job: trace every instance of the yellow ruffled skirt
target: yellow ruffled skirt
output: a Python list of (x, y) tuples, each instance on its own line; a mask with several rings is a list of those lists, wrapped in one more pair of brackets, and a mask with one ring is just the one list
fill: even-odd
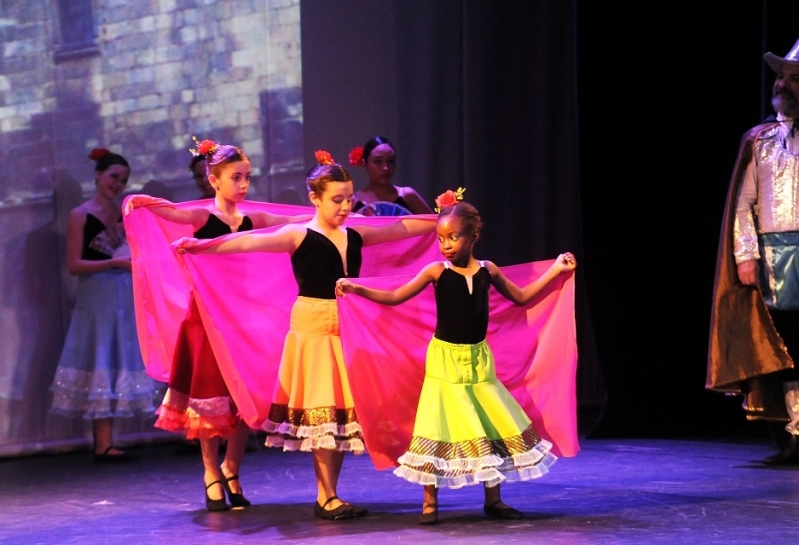
[(266, 445), (291, 450), (311, 451), (320, 448), (363, 453), (364, 446), (347, 375), (341, 342), (336, 300), (298, 297), (292, 308), (290, 319), (290, 329), (286, 337), (269, 415), (263, 426), (267, 433)]

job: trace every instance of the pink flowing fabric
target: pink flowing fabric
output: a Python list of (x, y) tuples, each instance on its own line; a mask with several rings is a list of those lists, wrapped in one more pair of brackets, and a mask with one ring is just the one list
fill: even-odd
[[(175, 224), (163, 219), (144, 207), (133, 210), (124, 220), (131, 250), (137, 330), (148, 375), (168, 382), (179, 327), (187, 312), (192, 291), (222, 375), (242, 417), (252, 428), (260, 428), (268, 414), (285, 336), (288, 331), (290, 311), (298, 292), (288, 254), (263, 252), (230, 254), (180, 254), (172, 250), (171, 241), (192, 236), (192, 226)], [(439, 257), (434, 233), (422, 236), (363, 248), (361, 274), (375, 275), (416, 273), (423, 265)], [(313, 214), (314, 208), (248, 201), (238, 206), (243, 213), (258, 210), (280, 215)], [(347, 225), (383, 225), (400, 221), (398, 217), (351, 217)], [(210, 247), (247, 233), (236, 233), (215, 239), (199, 241), (197, 247)], [(178, 203), (179, 208), (197, 207), (197, 203)], [(262, 230), (267, 233), (280, 227)]]
[[(367, 449), (377, 469), (394, 468), (398, 457), (405, 453), (410, 443), (417, 406), (424, 375), (426, 349), (435, 329), (436, 314), (433, 287), (429, 285), (421, 294), (398, 306), (384, 306), (354, 295), (338, 298), (341, 334), (348, 374)], [(575, 456), (578, 451), (575, 384), (577, 356), (574, 314), (574, 286), (573, 273), (554, 281), (527, 306), (517, 306), (492, 289), (490, 293), (490, 318), (487, 340), (495, 356), (498, 377), (530, 417), (538, 434), (553, 443), (553, 453), (563, 457)], [(552, 260), (501, 268), (516, 285), (524, 285), (537, 278), (551, 265)], [(362, 278), (357, 281), (369, 287), (392, 289), (408, 281), (411, 276), (396, 276), (388, 278)]]
[[(145, 207), (135, 209), (128, 215), (124, 216), (124, 223), (132, 260), (135, 310), (138, 336), (147, 372), (151, 377), (167, 383), (171, 369), (171, 364), (180, 325), (187, 313), (192, 289), (192, 279), (179, 256), (171, 247), (171, 243), (179, 238), (194, 236), (191, 225), (173, 223), (157, 216)], [(314, 208), (308, 206), (286, 205), (246, 201), (238, 206), (245, 214), (251, 211), (264, 211), (279, 215), (314, 214)], [(232, 274), (217, 290), (221, 293), (236, 291), (238, 279)], [(169, 204), (179, 209), (195, 208), (202, 205), (196, 201)], [(242, 260), (242, 256), (230, 256), (230, 260), (222, 265), (226, 267)], [(169, 202), (161, 199), (153, 199), (154, 206), (162, 205)]]
[[(168, 382), (177, 333), (193, 292), (223, 377), (243, 419), (253, 428), (259, 429), (268, 415), (291, 307), (298, 293), (288, 254), (263, 252), (230, 254), (179, 254), (170, 247), (173, 240), (192, 236), (192, 226), (175, 224), (160, 218), (145, 207), (133, 210), (124, 220), (132, 255), (135, 309), (139, 339), (148, 375)], [(349, 377), (367, 448), (377, 469), (392, 467), (409, 444), (424, 368), (425, 350), (435, 328), (435, 310), (431, 287), (413, 299), (396, 307), (381, 306), (353, 295), (338, 299), (342, 336)], [(577, 452), (575, 377), (577, 356), (574, 326), (573, 277), (563, 275), (526, 307), (517, 307), (492, 289), (488, 340), (496, 356), (498, 376), (529, 415), (540, 435), (553, 443), (556, 454), (573, 457)], [(368, 285), (392, 287), (404, 282), (431, 261), (441, 260), (434, 233), (401, 241), (364, 247), (360, 282)], [(312, 207), (246, 201), (239, 206), (244, 213), (257, 210), (282, 215), (313, 214)], [(539, 276), (549, 265), (550, 261), (502, 268), (520, 286)], [(349, 217), (347, 225), (382, 225), (398, 221), (400, 217)], [(238, 233), (198, 242), (198, 247), (210, 247), (245, 233)], [(176, 203), (177, 208), (197, 207), (197, 203)]]

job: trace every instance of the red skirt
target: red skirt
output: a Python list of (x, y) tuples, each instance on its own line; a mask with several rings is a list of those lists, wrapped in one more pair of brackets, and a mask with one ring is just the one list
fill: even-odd
[(238, 412), (222, 376), (207, 335), (193, 295), (188, 313), (181, 325), (172, 363), (168, 390), (160, 407), (157, 412), (158, 418), (154, 425), (159, 428), (185, 434), (188, 439), (206, 439), (218, 436), (225, 437), (232, 435), (241, 422)]

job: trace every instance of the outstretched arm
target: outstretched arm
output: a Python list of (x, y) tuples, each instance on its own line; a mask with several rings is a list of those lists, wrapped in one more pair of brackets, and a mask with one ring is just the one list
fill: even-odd
[(221, 254), (262, 251), (276, 253), (287, 252), (291, 253), (299, 246), (306, 234), (307, 229), (294, 224), (288, 224), (276, 231), (267, 233), (256, 231), (248, 231), (234, 236), (230, 235), (205, 241), (185, 237), (173, 243), (179, 252), (196, 254), (201, 253), (212, 253)]
[(279, 215), (258, 211), (253, 211), (248, 214), (252, 220), (255, 229), (270, 227), (278, 225), (308, 221), (314, 217), (312, 213), (289, 216)]
[(437, 215), (431, 214), (421, 218), (408, 218), (400, 219), (396, 222), (381, 226), (358, 225), (353, 227), (362, 237), (364, 246), (378, 244), (430, 233), (435, 230)]
[(429, 284), (436, 281), (441, 272), (443, 265), (439, 263), (431, 263), (423, 268), (411, 281), (393, 290), (383, 290), (370, 288), (354, 283), (350, 279), (344, 278), (338, 280), (336, 286), (336, 294), (344, 298), (347, 293), (352, 293), (381, 304), (390, 305), (398, 305), (417, 295)]
[(491, 275), (492, 285), (504, 296), (508, 299), (519, 305), (526, 304), (542, 291), (549, 283), (561, 274), (565, 272), (573, 271), (576, 266), (576, 260), (571, 253), (567, 252), (560, 255), (546, 271), (538, 278), (529, 284), (521, 288), (507, 278), (497, 266), (491, 262), (488, 262), (488, 268)]
[(205, 207), (177, 209), (171, 201), (164, 199), (141, 194), (135, 194), (127, 197), (123, 203), (123, 214), (127, 216), (135, 209), (145, 207), (158, 216), (175, 223), (183, 224), (202, 225), (208, 218), (209, 212)]

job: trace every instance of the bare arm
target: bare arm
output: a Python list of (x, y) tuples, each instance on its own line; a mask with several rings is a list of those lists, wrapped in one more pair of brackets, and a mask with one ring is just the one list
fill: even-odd
[(523, 287), (519, 287), (505, 276), (499, 268), (493, 262), (487, 262), (488, 269), (491, 274), (491, 281), (493, 286), (504, 296), (508, 299), (519, 305), (526, 304), (542, 291), (548, 284), (563, 272), (572, 271), (576, 266), (576, 261), (573, 255), (567, 252), (558, 256), (551, 266), (537, 279)]
[(256, 231), (249, 231), (233, 236), (227, 235), (228, 239), (217, 244), (211, 243), (202, 247), (197, 247), (198, 239), (182, 238), (177, 245), (178, 250), (194, 254), (199, 253), (210, 253), (221, 254), (251, 252), (266, 252), (279, 253), (284, 252), (293, 253), (307, 234), (307, 228), (294, 224), (288, 224), (276, 231), (267, 233)]
[(347, 293), (352, 293), (378, 303), (392, 306), (400, 304), (417, 295), (429, 284), (436, 281), (443, 267), (442, 263), (431, 263), (423, 268), (411, 281), (393, 290), (383, 290), (370, 288), (354, 283), (350, 279), (344, 278), (338, 280), (336, 286), (336, 294), (344, 298)]
[(410, 211), (414, 214), (432, 214), (433, 210), (429, 206), (416, 190), (411, 187), (407, 186), (405, 187), (398, 187), (400, 194), (409, 206)]
[(353, 227), (362, 237), (364, 246), (383, 243), (421, 235), (433, 232), (435, 228), (437, 216), (432, 214), (424, 218), (406, 218), (390, 224), (379, 226), (358, 225)]
[(152, 196), (136, 194), (126, 198), (123, 204), (123, 211), (124, 215), (129, 215), (134, 209), (146, 207), (152, 212), (160, 217), (172, 222), (182, 224), (191, 224), (198, 228), (204, 224), (208, 219), (210, 212), (207, 208), (203, 207), (177, 209), (173, 203), (165, 199), (150, 197)]
[(255, 229), (270, 227), (290, 223), (297, 223), (311, 220), (313, 217), (313, 213), (290, 216), (278, 215), (265, 212), (255, 211), (248, 214), (251, 218)]
[(86, 213), (77, 209), (70, 211), (68, 219), (66, 242), (67, 250), (66, 262), (68, 271), (72, 275), (89, 275), (107, 271), (116, 268), (131, 270), (131, 256), (121, 257), (115, 257), (103, 260), (87, 260), (82, 258), (83, 244), (83, 231), (86, 220)]

